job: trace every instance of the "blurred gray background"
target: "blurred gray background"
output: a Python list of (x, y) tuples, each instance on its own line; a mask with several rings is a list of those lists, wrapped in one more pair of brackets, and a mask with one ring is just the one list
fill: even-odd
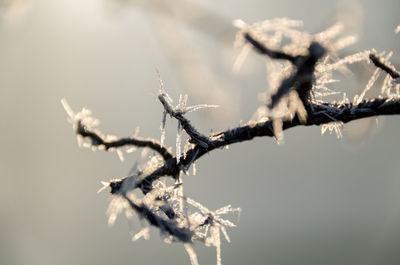
[[(162, 107), (156, 99), (158, 80), (155, 69), (159, 69), (166, 88), (175, 100), (180, 93), (189, 94), (189, 103), (219, 104), (222, 108), (193, 113), (189, 117), (202, 132), (221, 130), (248, 121), (258, 106), (257, 94), (266, 89), (264, 59), (252, 52), (239, 73), (233, 72), (232, 65), (239, 51), (232, 48), (235, 31), (230, 21), (239, 18), (249, 23), (279, 17), (303, 20), (305, 30), (315, 34), (340, 19), (346, 24), (345, 32), (360, 36), (358, 43), (344, 51), (343, 55), (370, 48), (396, 52), (392, 60), (397, 66), (400, 61), (400, 35), (393, 32), (399, 23), (400, 0), (332, 1), (249, 1), (119, 0), (2, 0), (0, 28), (0, 184), (0, 264), (46, 265), (51, 264), (190, 264), (182, 244), (169, 245), (162, 242), (157, 230), (152, 230), (150, 241), (131, 242), (131, 233), (139, 230), (141, 225), (129, 223), (122, 215), (110, 229), (105, 214), (110, 198), (107, 192), (96, 194), (102, 181), (127, 175), (138, 154), (129, 155), (122, 164), (115, 153), (95, 152), (79, 148), (60, 102), (64, 96), (76, 111), (88, 106), (102, 122), (100, 128), (103, 132), (128, 137), (140, 125), (140, 136), (159, 138)], [(389, 265), (400, 264), (400, 176), (399, 147), (400, 117), (383, 117), (354, 122), (343, 127), (344, 138), (339, 140), (333, 135), (321, 135), (319, 127), (295, 128), (285, 132), (285, 145), (278, 145), (269, 137), (231, 146), (229, 150), (217, 150), (202, 158), (197, 165), (197, 175), (184, 177), (186, 195), (213, 209), (229, 204), (244, 209), (237, 227), (230, 230), (232, 244), (222, 243), (222, 264), (321, 265), (374, 264)], [(372, 69), (362, 67), (349, 82), (335, 84), (336, 89), (358, 93), (365, 85)], [(200, 264), (215, 264), (215, 249), (195, 244)], [(167, 143), (174, 145), (176, 122), (167, 120)]]

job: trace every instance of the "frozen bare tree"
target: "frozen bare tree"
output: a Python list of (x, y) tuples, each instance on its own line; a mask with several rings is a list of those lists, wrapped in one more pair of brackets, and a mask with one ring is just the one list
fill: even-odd
[[(159, 229), (166, 242), (180, 241), (189, 255), (192, 264), (199, 264), (192, 243), (197, 241), (216, 248), (217, 256), (217, 264), (221, 264), (221, 233), (229, 243), (227, 228), (235, 227), (234, 223), (223, 216), (232, 213), (240, 214), (240, 209), (228, 205), (216, 210), (211, 210), (185, 195), (182, 178), (192, 170), (195, 175), (195, 162), (209, 152), (232, 144), (251, 140), (256, 137), (268, 136), (276, 138), (279, 144), (283, 142), (283, 131), (296, 126), (321, 126), (321, 134), (328, 130), (341, 138), (341, 126), (347, 122), (372, 116), (400, 114), (400, 73), (389, 61), (392, 54), (370, 50), (339, 58), (337, 51), (354, 42), (355, 36), (340, 36), (343, 25), (337, 24), (320, 33), (312, 35), (300, 30), (302, 22), (282, 18), (265, 21), (250, 25), (238, 20), (233, 23), (239, 30), (236, 36), (235, 44), (241, 51), (233, 68), (239, 69), (247, 54), (253, 50), (265, 57), (267, 65), (269, 88), (261, 97), (262, 103), (248, 123), (232, 129), (215, 133), (205, 134), (196, 129), (193, 122), (186, 117), (187, 113), (205, 108), (214, 108), (219, 106), (205, 104), (188, 106), (188, 97), (181, 95), (176, 106), (169, 96), (160, 77), (160, 86), (158, 98), (163, 107), (160, 140), (143, 138), (136, 134), (132, 137), (124, 138), (102, 134), (97, 128), (98, 120), (92, 117), (88, 109), (75, 113), (64, 99), (62, 103), (77, 135), (79, 144), (90, 148), (117, 152), (120, 158), (139, 147), (144, 148), (141, 160), (135, 167), (135, 171), (132, 175), (103, 182), (105, 188), (109, 187), (113, 198), (108, 209), (109, 223), (113, 223), (120, 212), (125, 211), (128, 217), (135, 215), (146, 220), (148, 224)], [(329, 88), (330, 84), (339, 81), (332, 78), (335, 71), (346, 73), (350, 71), (348, 66), (355, 63), (366, 63), (375, 69), (361, 93), (350, 100), (345, 94)], [(175, 151), (164, 144), (167, 115), (178, 121)], [(368, 98), (368, 92), (374, 88), (380, 74), (385, 74), (378, 97)], [(148, 238), (149, 227), (144, 227), (132, 238), (135, 240), (141, 237)], [(183, 148), (181, 148), (183, 132), (188, 136)], [(337, 96), (337, 101), (326, 101), (327, 97)], [(400, 31), (398, 26), (396, 32)]]

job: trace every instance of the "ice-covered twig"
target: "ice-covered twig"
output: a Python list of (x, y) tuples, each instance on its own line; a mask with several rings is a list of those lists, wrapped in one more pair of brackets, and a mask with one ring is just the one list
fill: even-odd
[(400, 32), (400, 25), (398, 25), (395, 30), (395, 32), (396, 34)]
[[(197, 106), (187, 108), (180, 110), (173, 107), (172, 103), (168, 95), (162, 88), (159, 93), (158, 98), (164, 107), (165, 111), (171, 116), (178, 120), (183, 129), (190, 137), (192, 142), (200, 145), (205, 148), (207, 148), (209, 144), (209, 138), (196, 130), (191, 124), (189, 120), (182, 115), (187, 112), (186, 109), (188, 109), (188, 111), (192, 111), (197, 108), (198, 109), (202, 107), (195, 107)], [(207, 104), (203, 106), (208, 106)], [(214, 107), (213, 105), (210, 106)]]
[(130, 198), (126, 195), (121, 195), (128, 203), (133, 210), (143, 218), (147, 220), (150, 224), (159, 228), (161, 232), (167, 233), (173, 236), (183, 242), (191, 242), (192, 234), (193, 234), (191, 230), (185, 227), (180, 227), (178, 222), (174, 220), (166, 220), (162, 218), (158, 215), (154, 213), (146, 206), (142, 203), (136, 203)]
[(381, 69), (391, 76), (394, 79), (400, 78), (400, 73), (395, 69), (393, 65), (392, 65), (388, 62), (383, 60), (378, 56), (373, 53), (370, 53), (369, 57), (372, 62), (373, 62), (375, 66)]
[[(97, 147), (102, 146), (106, 150), (113, 148), (118, 148), (128, 146), (147, 147), (157, 152), (166, 160), (167, 160), (173, 157), (171, 153), (156, 140), (154, 139), (145, 139), (137, 137), (123, 138), (117, 138), (112, 140), (106, 139), (101, 133), (94, 129), (88, 121), (94, 120), (91, 116), (88, 117), (79, 113), (75, 114), (70, 107), (65, 99), (63, 99), (62, 103), (68, 115), (70, 120), (73, 124), (73, 128), (78, 136), (89, 138), (91, 141), (91, 145)], [(87, 113), (90, 114), (90, 112), (86, 110)], [(99, 122), (95, 122), (96, 124)]]
[(268, 56), (272, 59), (284, 59), (289, 61), (296, 67), (296, 71), (290, 76), (284, 80), (283, 80), (276, 93), (271, 96), (271, 101), (269, 105), (271, 109), (277, 105), (283, 96), (287, 95), (292, 89), (295, 89), (304, 105), (308, 105), (309, 93), (311, 91), (314, 80), (314, 71), (317, 61), (325, 55), (326, 51), (318, 42), (312, 42), (308, 48), (308, 55), (303, 55), (293, 56), (280, 51), (274, 51), (267, 48), (260, 42), (256, 40), (248, 33), (245, 33), (245, 39), (259, 52)]
[(169, 151), (164, 147), (162, 147), (160, 143), (154, 139), (144, 139), (136, 137), (125, 138), (121, 138), (111, 141), (104, 140), (100, 135), (94, 132), (87, 128), (81, 121), (77, 121), (77, 129), (76, 133), (83, 137), (88, 137), (91, 141), (93, 146), (104, 146), (105, 150), (112, 148), (117, 148), (131, 145), (139, 147), (147, 147), (157, 152), (166, 160), (167, 160), (173, 157)]

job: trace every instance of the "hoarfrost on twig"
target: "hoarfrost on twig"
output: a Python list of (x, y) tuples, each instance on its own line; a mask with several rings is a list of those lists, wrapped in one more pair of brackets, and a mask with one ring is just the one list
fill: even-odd
[(369, 91), (374, 84), (378, 78), (380, 73), (380, 69), (378, 68), (377, 68), (372, 75), (363, 91), (362, 92), (359, 96), (357, 94), (354, 99), (354, 103), (357, 104), (361, 103), (364, 98), (365, 95), (367, 91)]
[(274, 119), (273, 122), (273, 128), (275, 136), (276, 139), (278, 144), (283, 144), (284, 139), (283, 138), (283, 131), (282, 129), (283, 123), (281, 119)]
[(339, 69), (340, 66), (345, 65), (353, 64), (362, 61), (369, 62), (369, 55), (371, 52), (370, 50), (366, 50), (366, 51), (356, 53), (345, 57), (333, 63), (324, 65), (324, 68), (320, 70), (325, 71), (330, 71), (335, 69)]

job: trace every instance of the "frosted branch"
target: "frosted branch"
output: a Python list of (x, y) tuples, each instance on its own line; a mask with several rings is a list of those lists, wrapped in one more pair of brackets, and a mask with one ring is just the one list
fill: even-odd
[[(162, 232), (166, 241), (170, 242), (174, 239), (183, 243), (193, 265), (198, 265), (198, 260), (191, 244), (197, 240), (208, 246), (216, 246), (217, 264), (221, 265), (221, 232), (229, 243), (230, 241), (226, 228), (236, 227), (231, 221), (221, 218), (223, 214), (240, 212), (240, 208), (233, 208), (229, 205), (213, 211), (183, 195), (183, 175), (200, 158), (216, 149), (223, 148), (235, 143), (250, 141), (257, 137), (275, 137), (279, 142), (283, 142), (283, 131), (298, 126), (321, 126), (321, 132), (335, 132), (338, 137), (342, 136), (340, 128), (343, 124), (359, 119), (382, 115), (400, 115), (400, 94), (399, 90), (400, 74), (388, 61), (389, 57), (382, 58), (373, 51), (364, 51), (339, 59), (335, 51), (355, 41), (354, 37), (345, 37), (332, 41), (344, 27), (338, 24), (316, 35), (312, 35), (293, 29), (302, 25), (300, 22), (283, 18), (257, 23), (250, 26), (241, 21), (236, 21), (235, 25), (241, 28), (235, 40), (245, 49), (238, 59), (236, 67), (241, 63), (250, 48), (268, 57), (269, 68), (275, 71), (268, 76), (272, 92), (270, 97), (258, 111), (259, 119), (237, 127), (206, 136), (197, 131), (185, 115), (190, 112), (205, 108), (214, 108), (218, 106), (205, 104), (187, 107), (188, 95), (181, 95), (176, 106), (165, 90), (161, 78), (158, 99), (163, 106), (163, 117), (161, 125), (161, 141), (140, 138), (135, 135), (129, 138), (118, 138), (114, 136), (105, 136), (96, 129), (99, 121), (91, 116), (91, 112), (85, 109), (75, 114), (64, 99), (62, 103), (79, 139), (87, 138), (91, 141), (84, 143), (92, 148), (99, 147), (106, 150), (116, 149), (125, 146), (145, 147), (155, 151), (160, 155), (146, 156), (147, 160), (143, 165), (134, 167), (135, 173), (125, 177), (102, 183), (104, 187), (110, 187), (113, 198), (108, 211), (110, 224), (114, 223), (116, 216), (125, 209), (127, 215), (134, 213)], [(361, 61), (371, 61), (377, 68), (364, 89), (351, 103), (343, 93), (343, 99), (338, 102), (323, 102), (322, 97), (336, 92), (324, 86), (335, 81), (331, 70), (346, 71), (346, 65)], [(173, 155), (164, 145), (166, 118), (167, 114), (178, 121), (176, 144), (176, 151)], [(366, 95), (372, 88), (381, 70), (387, 73), (380, 92), (388, 97), (367, 99)], [(132, 238), (148, 237), (148, 228), (143, 229)], [(182, 131), (187, 133), (189, 137), (181, 153)], [(141, 191), (143, 198), (138, 199), (132, 195), (134, 190)], [(172, 178), (173, 184), (166, 184), (168, 177)], [(284, 64), (273, 64), (278, 60), (283, 60)], [(285, 37), (289, 39), (289, 43), (282, 43)], [(396, 90), (396, 94), (390, 93), (393, 86)], [(194, 213), (190, 211), (196, 209)]]

